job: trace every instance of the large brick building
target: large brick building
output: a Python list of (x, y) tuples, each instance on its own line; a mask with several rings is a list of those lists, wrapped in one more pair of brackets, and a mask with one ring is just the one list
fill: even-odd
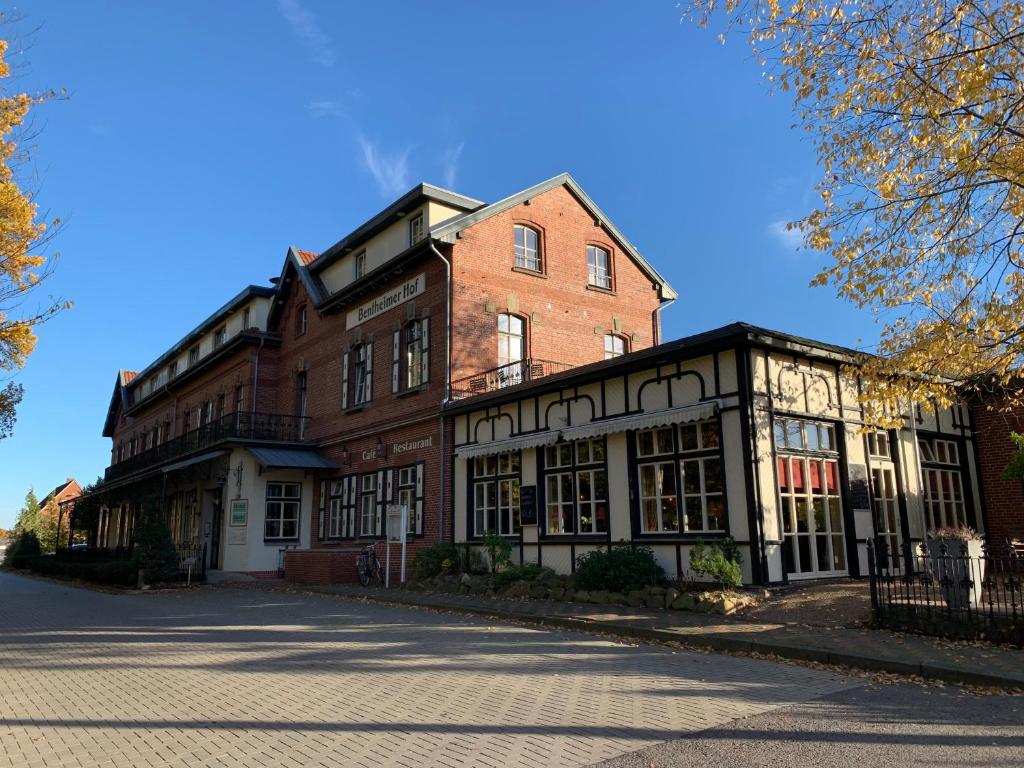
[(1024, 411), (1001, 395), (994, 394), (974, 401), (971, 410), (976, 432), (978, 451), (979, 476), (984, 507), (984, 524), (990, 543), (997, 544), (1006, 541), (1024, 543), (1024, 480), (1004, 477), (1004, 472), (1013, 459), (1017, 448), (1011, 437), (1011, 433), (1024, 433)]
[(128, 546), (141, 506), (159, 505), (178, 545), (202, 553), (211, 569), (271, 573), (287, 566), (288, 576), (308, 581), (352, 578), (356, 553), (363, 543), (383, 536), (385, 511), (390, 503), (407, 506), (412, 549), (451, 538), (451, 432), (440, 409), (450, 400), (542, 378), (556, 372), (660, 343), (660, 310), (676, 293), (570, 177), (564, 174), (491, 204), (421, 184), (320, 254), (291, 248), (273, 286), (246, 288), (142, 370), (118, 372), (103, 433), (112, 439), (111, 463), (97, 492), (103, 506), (89, 533), (95, 546)]

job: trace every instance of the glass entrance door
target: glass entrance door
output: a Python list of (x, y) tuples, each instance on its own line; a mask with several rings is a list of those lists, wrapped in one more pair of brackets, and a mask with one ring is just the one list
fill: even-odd
[(778, 470), (784, 540), (784, 556), (789, 577), (840, 575), (847, 573), (842, 511), (838, 479), (838, 461), (834, 459), (796, 456), (779, 456)]

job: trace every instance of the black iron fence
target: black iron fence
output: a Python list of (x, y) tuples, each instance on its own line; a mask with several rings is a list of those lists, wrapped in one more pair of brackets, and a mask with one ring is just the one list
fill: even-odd
[(189, 581), (200, 581), (205, 580), (206, 572), (206, 544), (195, 546), (178, 547), (179, 579)]
[(289, 415), (249, 412), (238, 412), (229, 414), (108, 467), (105, 472), (105, 482), (123, 477), (163, 461), (171, 460), (205, 448), (211, 447), (227, 439), (241, 439), (298, 442), (306, 439), (309, 426), (309, 418)]
[(452, 382), (451, 391), (451, 399), (462, 399), (523, 383), (568, 370), (571, 366), (565, 363), (534, 358), (528, 358), (475, 374)]
[(991, 546), (979, 541), (931, 540), (914, 545), (903, 543), (897, 552), (892, 552), (883, 538), (867, 542), (871, 598), (874, 621), (879, 626), (955, 638), (982, 639), (1024, 645), (1024, 557), (1010, 544)]

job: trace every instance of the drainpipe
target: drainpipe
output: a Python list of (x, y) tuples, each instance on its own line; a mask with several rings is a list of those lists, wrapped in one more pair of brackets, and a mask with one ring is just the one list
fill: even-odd
[[(445, 334), (446, 346), (444, 384), (444, 396), (442, 406), (450, 400), (451, 388), (452, 348), (452, 314), (451, 307), (452, 289), (451, 285), (452, 277), (452, 268), (451, 261), (438, 250), (431, 238), (429, 242), (430, 250), (444, 262), (446, 271), (446, 313)], [(445, 417), (442, 413), (440, 421), (440, 507), (438, 541), (442, 542), (444, 538), (446, 475), (446, 442)]]
[(662, 343), (661, 324), (661, 312), (669, 307), (677, 301), (676, 297), (660, 304), (653, 310), (654, 324), (654, 345), (656, 346)]
[(257, 351), (254, 369), (252, 391), (251, 395), (252, 405), (250, 410), (254, 415), (256, 411), (256, 396), (258, 384), (259, 370), (260, 354), (264, 346), (265, 340), (265, 336), (261, 334), (260, 343)]

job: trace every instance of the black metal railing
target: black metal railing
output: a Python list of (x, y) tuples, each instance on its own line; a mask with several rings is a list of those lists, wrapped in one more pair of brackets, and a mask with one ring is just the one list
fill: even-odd
[(990, 546), (982, 542), (964, 542), (956, 540), (931, 540), (914, 545), (902, 544), (899, 553), (891, 552), (884, 538), (867, 542), (871, 600), (874, 622), (879, 626), (955, 638), (983, 639), (1024, 645), (1024, 559), (1012, 544)]
[(565, 363), (534, 358), (529, 358), (504, 365), (457, 380), (452, 382), (451, 393), (452, 399), (462, 399), (527, 382), (567, 370), (573, 366)]
[(179, 567), (179, 578), (183, 580), (200, 581), (205, 579), (206, 573), (206, 544), (200, 545), (177, 547)]
[(309, 429), (309, 417), (253, 412), (239, 412), (229, 414), (108, 467), (105, 472), (105, 481), (117, 479), (161, 462), (171, 460), (202, 449), (211, 447), (227, 439), (241, 439), (298, 442), (305, 440)]

